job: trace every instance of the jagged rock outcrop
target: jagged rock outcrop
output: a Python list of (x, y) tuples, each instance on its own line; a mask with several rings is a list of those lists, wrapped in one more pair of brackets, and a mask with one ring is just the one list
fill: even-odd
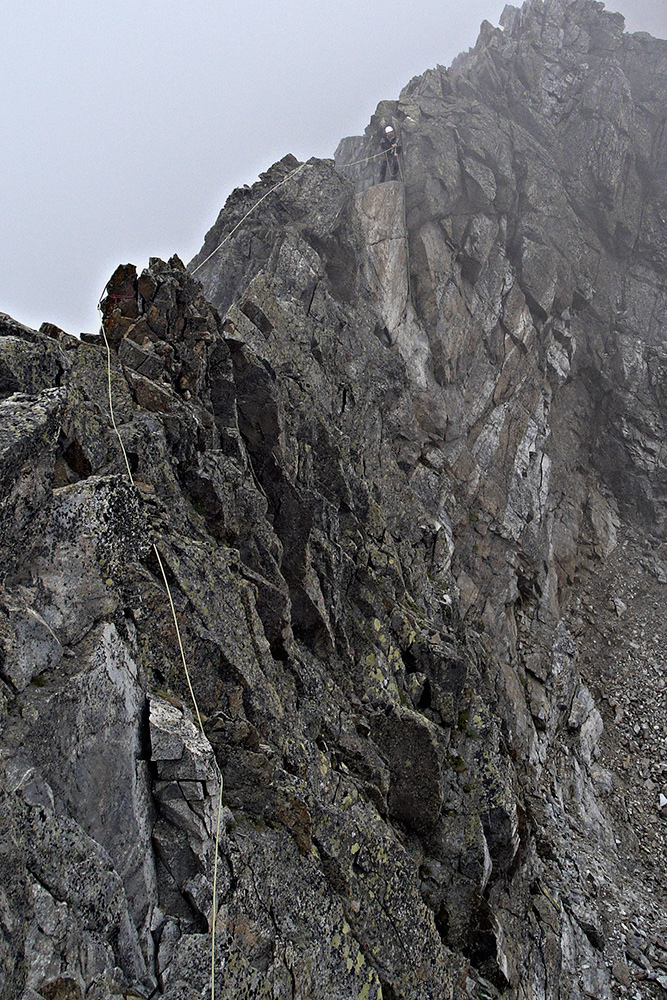
[[(0, 316), (0, 830), (0, 999), (45, 1000), (208, 997), (217, 806), (222, 776), (223, 804), (217, 880), (216, 996), (223, 997), (428, 1000), (451, 997), (565, 998), (658, 997), (667, 987), (667, 906), (664, 889), (667, 776), (663, 593), (666, 580), (664, 424), (667, 42), (623, 34), (623, 20), (590, 0), (532, 2), (504, 11), (504, 31), (486, 24), (473, 51), (410, 82), (397, 102), (382, 102), (366, 136), (343, 140), (334, 161), (282, 159), (251, 188), (234, 191), (189, 269), (177, 259), (118, 267), (101, 302), (105, 336), (77, 341), (46, 323), (39, 333)], [(391, 117), (402, 134), (404, 179), (377, 185), (377, 159), (347, 167), (377, 152), (376, 124)], [(172, 600), (204, 731), (198, 729), (171, 609)]]

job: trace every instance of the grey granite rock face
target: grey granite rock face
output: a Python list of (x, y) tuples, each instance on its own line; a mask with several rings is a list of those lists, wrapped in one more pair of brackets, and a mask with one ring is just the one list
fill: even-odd
[[(381, 103), (364, 137), (343, 140), (334, 162), (285, 158), (228, 201), (189, 270), (177, 259), (117, 268), (101, 307), (112, 364), (100, 339), (77, 343), (47, 324), (38, 333), (0, 315), (0, 999), (204, 998), (209, 990), (214, 876), (217, 885), (216, 996), (414, 1000), (504, 996), (518, 1000), (658, 996), (667, 962), (667, 908), (664, 887), (667, 775), (663, 594), (666, 578), (664, 425), (667, 43), (622, 33), (622, 20), (588, 0), (547, 0), (505, 10), (503, 31), (486, 24), (472, 52), (409, 83), (398, 101)], [(378, 185), (378, 163), (345, 166), (375, 152), (380, 121), (392, 120), (403, 138), (402, 178)], [(156, 550), (165, 569), (204, 732), (198, 727)], [(130, 484), (108, 406), (110, 376), (114, 415), (136, 486)], [(217, 871), (214, 852), (221, 776), (223, 791)]]

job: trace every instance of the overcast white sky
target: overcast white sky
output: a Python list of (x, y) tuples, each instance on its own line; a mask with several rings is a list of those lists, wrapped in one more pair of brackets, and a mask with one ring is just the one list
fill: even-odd
[[(97, 328), (96, 302), (115, 265), (131, 261), (143, 268), (149, 256), (167, 257), (176, 252), (187, 262), (201, 246), (204, 236), (233, 187), (256, 180), (257, 174), (289, 151), (300, 157), (331, 156), (341, 137), (362, 132), (379, 99), (394, 99), (411, 77), (438, 63), (448, 65), (456, 54), (474, 44), (483, 18), (497, 24), (505, 0), (320, 0), (38, 0), (1, 0), (2, 30), (0, 101), (4, 152), (0, 169), (0, 309), (33, 327), (48, 319), (73, 333)], [(626, 14), (626, 29), (667, 37), (667, 0), (610, 0), (606, 7)]]

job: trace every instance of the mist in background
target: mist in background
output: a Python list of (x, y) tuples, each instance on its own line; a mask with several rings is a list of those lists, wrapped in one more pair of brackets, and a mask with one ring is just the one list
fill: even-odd
[[(497, 25), (505, 0), (419, 0), (417, 6), (396, 0), (244, 0), (119, 0), (98, 5), (84, 0), (4, 0), (2, 7), (3, 58), (0, 67), (0, 105), (4, 135), (0, 190), (0, 310), (33, 327), (47, 320), (74, 334), (98, 329), (97, 300), (118, 263), (146, 264), (148, 256), (192, 258), (233, 187), (250, 182), (288, 151), (301, 159), (332, 156), (341, 137), (362, 132), (380, 99), (395, 99), (408, 80), (437, 64), (448, 65), (457, 54), (475, 44), (482, 19)], [(606, 7), (626, 15), (626, 29), (667, 37), (667, 0), (611, 0)]]

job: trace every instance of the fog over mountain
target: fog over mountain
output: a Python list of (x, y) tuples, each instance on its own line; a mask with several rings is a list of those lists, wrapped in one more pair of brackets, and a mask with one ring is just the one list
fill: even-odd
[[(340, 138), (363, 127), (378, 100), (397, 95), (407, 79), (439, 63), (445, 65), (475, 41), (483, 18), (497, 24), (504, 5), (502, 0), (473, 0), (464, 4), (429, 0), (420, 3), (418, 17), (410, 6), (395, 0), (338, 3), (256, 0), (242, 6), (199, 0), (186, 4), (160, 0), (102, 5), (76, 0), (55, 5), (44, 0), (8, 0), (3, 5), (3, 57), (0, 69), (0, 99), (7, 151), (2, 172), (0, 227), (0, 307), (34, 327), (47, 319), (74, 333), (97, 328), (96, 303), (108, 273), (119, 259), (145, 262), (150, 254), (192, 256), (204, 231), (233, 186), (251, 182), (272, 162), (290, 151), (298, 157), (331, 156)], [(667, 35), (666, 0), (618, 0), (630, 31), (645, 30), (662, 37)]]

